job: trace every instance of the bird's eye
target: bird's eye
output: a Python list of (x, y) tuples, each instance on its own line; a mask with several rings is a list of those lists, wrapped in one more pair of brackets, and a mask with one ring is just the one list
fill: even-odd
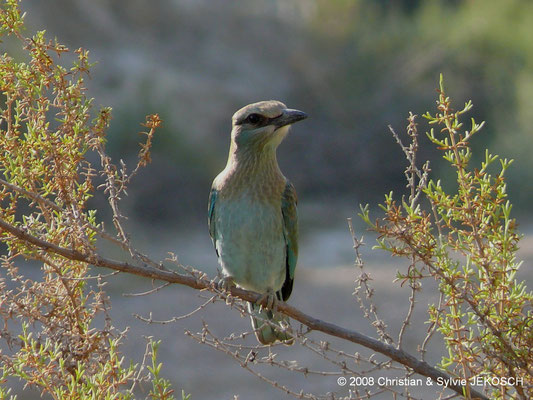
[(262, 116), (258, 114), (254, 113), (252, 114), (251, 114), (247, 117), (247, 121), (252, 124), (257, 124), (262, 120)]

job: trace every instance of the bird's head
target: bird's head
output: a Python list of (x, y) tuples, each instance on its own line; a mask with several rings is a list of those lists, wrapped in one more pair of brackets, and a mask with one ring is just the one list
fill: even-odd
[(289, 109), (282, 102), (271, 100), (251, 104), (244, 107), (239, 110), (233, 115), (232, 122), (232, 144), (238, 149), (253, 149), (259, 151), (269, 147), (275, 150), (287, 134), (291, 124), (307, 118), (307, 114), (301, 111)]

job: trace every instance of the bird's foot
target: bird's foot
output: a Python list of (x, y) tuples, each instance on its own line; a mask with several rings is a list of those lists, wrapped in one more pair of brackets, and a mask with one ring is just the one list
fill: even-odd
[(217, 285), (218, 290), (219, 290), (223, 292), (222, 297), (225, 298), (225, 301), (227, 305), (233, 305), (234, 299), (232, 295), (231, 294), (231, 288), (236, 286), (233, 277), (222, 277), (219, 281)]
[[(261, 304), (261, 307), (270, 310), (274, 310), (275, 308), (277, 299), (275, 294), (270, 288), (266, 293), (261, 296), (257, 302), (259, 304)], [(262, 303), (265, 302), (265, 306), (262, 305)]]
[(218, 289), (225, 292), (229, 292), (231, 288), (236, 286), (233, 277), (227, 276), (222, 278), (221, 278), (218, 283)]

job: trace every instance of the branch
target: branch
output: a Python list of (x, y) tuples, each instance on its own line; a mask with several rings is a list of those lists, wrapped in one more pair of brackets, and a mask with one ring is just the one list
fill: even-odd
[[(149, 266), (139, 266), (102, 257), (96, 254), (86, 254), (73, 249), (68, 249), (38, 238), (29, 234), (24, 230), (10, 224), (4, 220), (0, 218), (0, 230), (8, 232), (21, 240), (44, 250), (49, 251), (69, 259), (144, 277), (188, 286), (194, 289), (216, 292), (217, 288), (214, 282), (202, 276), (191, 276), (164, 269), (159, 269)], [(436, 382), (438, 377), (450, 383), (448, 387), (463, 396), (466, 388), (460, 385), (452, 383), (450, 376), (402, 350), (357, 332), (346, 329), (331, 323), (320, 320), (309, 315), (282, 301), (277, 301), (277, 310), (314, 330), (358, 344), (382, 354), (410, 368), (417, 373), (430, 378)], [(231, 287), (228, 294), (246, 301), (252, 302), (267, 306), (267, 300), (261, 294), (236, 287)], [(470, 388), (472, 399), (489, 400), (486, 396)]]

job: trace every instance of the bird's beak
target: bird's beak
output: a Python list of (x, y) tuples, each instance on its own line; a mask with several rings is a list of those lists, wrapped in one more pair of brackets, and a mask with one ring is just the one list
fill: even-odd
[(306, 113), (298, 110), (292, 109), (284, 109), (281, 115), (272, 119), (271, 118), (271, 123), (278, 129), (284, 126), (292, 124), (296, 122), (304, 119), (308, 117)]

